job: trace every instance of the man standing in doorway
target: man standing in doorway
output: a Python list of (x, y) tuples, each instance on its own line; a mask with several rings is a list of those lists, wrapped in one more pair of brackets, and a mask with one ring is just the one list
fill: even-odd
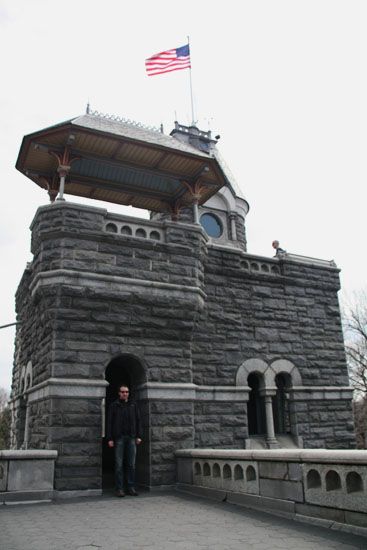
[(134, 487), (135, 481), (135, 470), (136, 448), (141, 442), (141, 424), (139, 411), (135, 402), (129, 399), (129, 388), (123, 384), (118, 391), (118, 399), (112, 403), (108, 412), (107, 425), (107, 434), (108, 446), (115, 449), (115, 479), (117, 496), (121, 497), (125, 497), (124, 486), (124, 459), (126, 459), (127, 485), (127, 494), (134, 496), (138, 495)]

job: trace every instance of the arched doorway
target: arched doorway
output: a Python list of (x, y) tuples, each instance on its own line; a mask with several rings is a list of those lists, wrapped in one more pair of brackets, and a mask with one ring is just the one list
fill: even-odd
[[(112, 359), (107, 366), (105, 372), (105, 378), (108, 383), (106, 390), (105, 407), (104, 405), (105, 427), (104, 434), (106, 434), (106, 428), (108, 412), (110, 404), (118, 398), (118, 388), (122, 385), (127, 385), (130, 389), (130, 399), (136, 400), (138, 396), (136, 391), (138, 386), (146, 381), (146, 373), (144, 368), (140, 361), (132, 355), (128, 354), (122, 354)], [(103, 481), (103, 488), (106, 489), (112, 488), (114, 484), (114, 451), (108, 447), (107, 440), (104, 435), (102, 443), (102, 459)], [(144, 464), (142, 453), (143, 449), (139, 449), (137, 456), (137, 469), (139, 481), (142, 481), (142, 476), (138, 474), (143, 470), (142, 464)], [(144, 411), (141, 410), (142, 419), (144, 420)], [(143, 446), (148, 448), (148, 444)]]

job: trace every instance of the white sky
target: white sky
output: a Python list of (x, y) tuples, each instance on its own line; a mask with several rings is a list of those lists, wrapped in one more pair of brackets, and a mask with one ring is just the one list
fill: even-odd
[[(168, 134), (175, 119), (184, 124), (191, 123), (189, 70), (151, 77), (145, 75), (144, 60), (155, 53), (184, 45), (190, 37), (195, 112), (199, 128), (221, 135), (218, 146), (250, 205), (247, 221), (248, 248), (250, 253), (272, 256), (271, 241), (276, 238), (288, 252), (335, 260), (340, 268), (343, 288), (348, 294), (366, 286), (367, 264), (364, 258), (364, 245), (366, 198), (367, 85), (366, 68), (367, 44), (367, 2), (355, 0), (213, 0), (157, 1), (89, 0), (0, 0), (0, 33), (1, 69), (0, 102), (0, 160), (1, 182), (0, 222), (1, 294), (0, 325), (15, 322), (14, 295), (26, 262), (31, 260), (29, 226), (37, 207), (48, 202), (48, 194), (14, 169), (22, 136), (84, 113), (88, 99), (92, 109), (121, 116), (155, 126), (163, 125)], [(13, 356), (14, 329), (0, 329), (0, 386), (10, 388)], [(124, 212), (123, 208), (105, 204), (109, 210)]]

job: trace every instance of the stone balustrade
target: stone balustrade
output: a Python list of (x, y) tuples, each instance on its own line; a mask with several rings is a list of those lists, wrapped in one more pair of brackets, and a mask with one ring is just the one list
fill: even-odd
[(258, 450), (227, 450), (196, 449), (176, 451), (176, 456), (178, 467), (178, 489), (254, 508), (271, 511), (302, 520), (312, 518), (329, 527), (353, 529), (355, 525), (367, 536), (367, 451), (350, 450), (298, 449)]
[(125, 236), (144, 239), (149, 239), (155, 241), (165, 242), (165, 229), (162, 223), (127, 216), (108, 213), (105, 218), (104, 227), (104, 231)]
[(53, 499), (54, 494), (54, 477), (55, 461), (57, 457), (57, 451), (41, 450), (0, 450), (0, 504), (10, 502), (41, 501)]

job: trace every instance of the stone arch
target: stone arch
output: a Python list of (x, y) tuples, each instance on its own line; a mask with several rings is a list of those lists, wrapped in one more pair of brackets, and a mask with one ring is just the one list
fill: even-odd
[(321, 488), (321, 477), (318, 471), (314, 469), (312, 469), (308, 471), (307, 476), (307, 489), (320, 488)]
[(363, 486), (363, 480), (360, 474), (356, 472), (352, 471), (347, 473), (346, 479), (346, 483), (347, 493), (362, 492), (364, 487)]
[(110, 222), (106, 224), (105, 229), (107, 232), (116, 233), (118, 232), (118, 228), (116, 224), (111, 222)]
[(136, 229), (135, 234), (136, 237), (144, 238), (148, 237), (147, 236), (145, 229), (141, 228), (137, 228), (139, 229)]
[[(291, 380), (292, 386), (302, 386), (302, 379), (300, 373), (298, 369), (291, 361), (284, 359), (280, 359), (273, 361), (269, 367), (270, 371), (267, 377), (274, 387), (275, 383), (275, 376), (278, 374), (282, 374), (284, 373), (289, 374)], [(272, 382), (271, 380), (271, 376), (273, 376)]]
[(246, 470), (246, 481), (252, 481), (256, 480), (256, 473), (255, 468), (251, 465), (249, 465)]
[(339, 473), (334, 470), (329, 470), (326, 474), (325, 478), (326, 490), (327, 491), (333, 491), (341, 489), (341, 479)]
[(199, 462), (195, 462), (194, 465), (194, 475), (201, 475), (202, 473), (201, 464)]
[(147, 370), (143, 361), (135, 355), (130, 353), (122, 353), (113, 357), (108, 363), (105, 370), (105, 377), (109, 385), (106, 397), (110, 396), (113, 391), (117, 399), (117, 390), (119, 385), (126, 384), (134, 392), (139, 385), (147, 381)]
[(232, 472), (231, 468), (229, 464), (225, 464), (223, 467), (223, 479), (232, 479)]
[(268, 367), (267, 363), (261, 359), (253, 358), (245, 361), (238, 369), (236, 375), (236, 386), (247, 386), (248, 377), (250, 373), (256, 372), (263, 376)]

